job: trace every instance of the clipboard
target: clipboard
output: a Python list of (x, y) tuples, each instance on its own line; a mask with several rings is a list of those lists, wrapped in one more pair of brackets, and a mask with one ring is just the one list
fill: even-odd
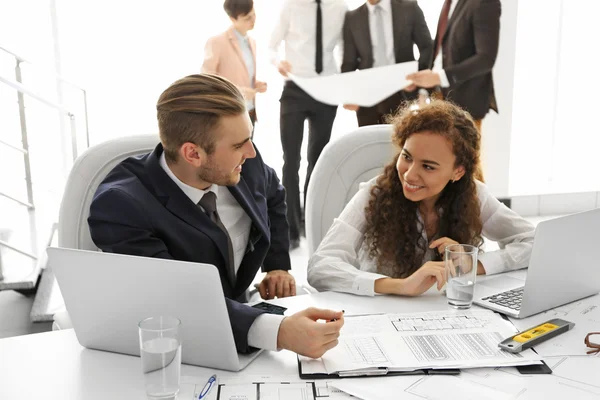
[(357, 378), (364, 377), (416, 375), (460, 375), (460, 369), (420, 369), (409, 371), (401, 371), (390, 369), (386, 367), (379, 367), (368, 370), (348, 371), (342, 371), (335, 373), (304, 373), (302, 367), (302, 363), (299, 357), (297, 357), (299, 376), (302, 379), (314, 380), (323, 379)]

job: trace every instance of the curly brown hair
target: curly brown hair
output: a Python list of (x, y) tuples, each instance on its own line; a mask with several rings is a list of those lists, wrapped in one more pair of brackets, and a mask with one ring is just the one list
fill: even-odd
[(370, 257), (376, 261), (378, 272), (387, 276), (398, 278), (408, 277), (422, 265), (422, 260), (427, 248), (422, 233), (424, 228), (418, 222), (417, 212), (419, 204), (405, 198), (396, 167), (400, 152), (408, 138), (412, 135), (423, 132), (432, 132), (447, 138), (451, 144), (456, 160), (455, 166), (463, 166), (465, 170), (464, 176), (454, 183), (446, 185), (436, 203), (437, 208), (443, 210), (439, 224), (439, 237), (446, 236), (460, 243), (478, 246), (482, 244), (482, 224), (475, 180), (483, 180), (480, 163), (480, 149), (481, 137), (471, 116), (459, 107), (449, 102), (441, 100), (432, 100), (429, 104), (419, 107), (414, 103), (407, 105), (388, 120), (394, 128), (392, 140), (399, 150), (391, 162), (387, 164), (371, 191), (369, 203), (365, 210), (367, 225), (365, 239)]

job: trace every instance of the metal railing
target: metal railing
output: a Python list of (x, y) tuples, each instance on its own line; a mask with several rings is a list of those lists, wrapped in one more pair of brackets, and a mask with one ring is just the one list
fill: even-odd
[[(78, 145), (77, 128), (75, 114), (63, 105), (49, 100), (23, 84), (21, 64), (28, 64), (32, 69), (41, 71), (42, 69), (14, 52), (0, 46), (0, 50), (15, 58), (15, 79), (0, 76), (0, 82), (16, 90), (18, 103), (21, 132), (22, 147), (0, 140), (0, 145), (12, 150), (23, 154), (27, 199), (21, 199), (0, 191), (1, 196), (26, 207), (29, 211), (31, 243), (32, 250), (37, 251), (37, 226), (33, 213), (35, 209), (31, 171), (25, 101), (25, 95), (59, 112), (63, 116), (69, 118), (71, 149), (73, 161), (78, 157)], [(86, 141), (86, 147), (89, 147), (89, 131), (87, 101), (87, 94), (85, 90), (73, 83), (66, 80), (49, 69), (42, 71), (62, 84), (67, 84), (83, 93), (83, 101)], [(31, 252), (14, 246), (0, 239), (0, 247), (4, 247), (38, 261), (37, 256)], [(2, 275), (2, 267), (0, 263), (0, 278)], [(63, 137), (66, 133), (60, 132)]]
[[(40, 71), (42, 73), (50, 76), (64, 84), (76, 89), (82, 93), (83, 111), (84, 122), (85, 126), (86, 142), (87, 147), (89, 147), (90, 140), (89, 139), (89, 131), (88, 110), (87, 91), (72, 81), (68, 80), (57, 74), (49, 67), (42, 67), (36, 63), (30, 61), (10, 50), (4, 47), (0, 46), (0, 50), (14, 57), (17, 63), (17, 68), (20, 68), (20, 64), (26, 64), (34, 70)], [(16, 80), (22, 82), (21, 78)]]

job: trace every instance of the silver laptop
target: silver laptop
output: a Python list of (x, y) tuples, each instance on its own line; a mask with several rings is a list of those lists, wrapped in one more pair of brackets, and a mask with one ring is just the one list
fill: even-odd
[(182, 363), (234, 371), (241, 370), (259, 355), (259, 351), (247, 355), (237, 354), (232, 330), (217, 268), (213, 265), (61, 248), (47, 248), (49, 264), (55, 274), (79, 343), (84, 347), (139, 356), (138, 321), (150, 316), (169, 315), (178, 317), (182, 322)]
[(485, 278), (475, 284), (474, 303), (516, 318), (524, 318), (600, 292), (600, 268), (598, 258), (600, 238), (600, 208), (541, 222), (536, 229), (533, 247), (528, 269), (524, 275), (525, 280), (501, 275)]

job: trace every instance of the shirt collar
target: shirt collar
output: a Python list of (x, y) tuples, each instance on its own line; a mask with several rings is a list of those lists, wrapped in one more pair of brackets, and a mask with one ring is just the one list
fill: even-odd
[(164, 152), (163, 152), (160, 157), (159, 163), (163, 169), (167, 174), (177, 185), (184, 193), (194, 204), (198, 204), (201, 199), (206, 193), (210, 191), (214, 192), (217, 198), (219, 198), (219, 186), (215, 184), (211, 185), (208, 189), (204, 190), (199, 189), (191, 186), (181, 181), (172, 171), (167, 164)]
[(366, 4), (370, 14), (374, 13), (375, 9), (376, 6), (379, 5), (381, 6), (383, 10), (387, 13), (391, 12), (391, 0), (381, 0), (377, 5), (374, 5), (370, 4), (367, 0)]
[(233, 28), (232, 29), (234, 33), (234, 34), (238, 40), (238, 41), (245, 42), (247, 39), (247, 35), (242, 35), (237, 29)]

